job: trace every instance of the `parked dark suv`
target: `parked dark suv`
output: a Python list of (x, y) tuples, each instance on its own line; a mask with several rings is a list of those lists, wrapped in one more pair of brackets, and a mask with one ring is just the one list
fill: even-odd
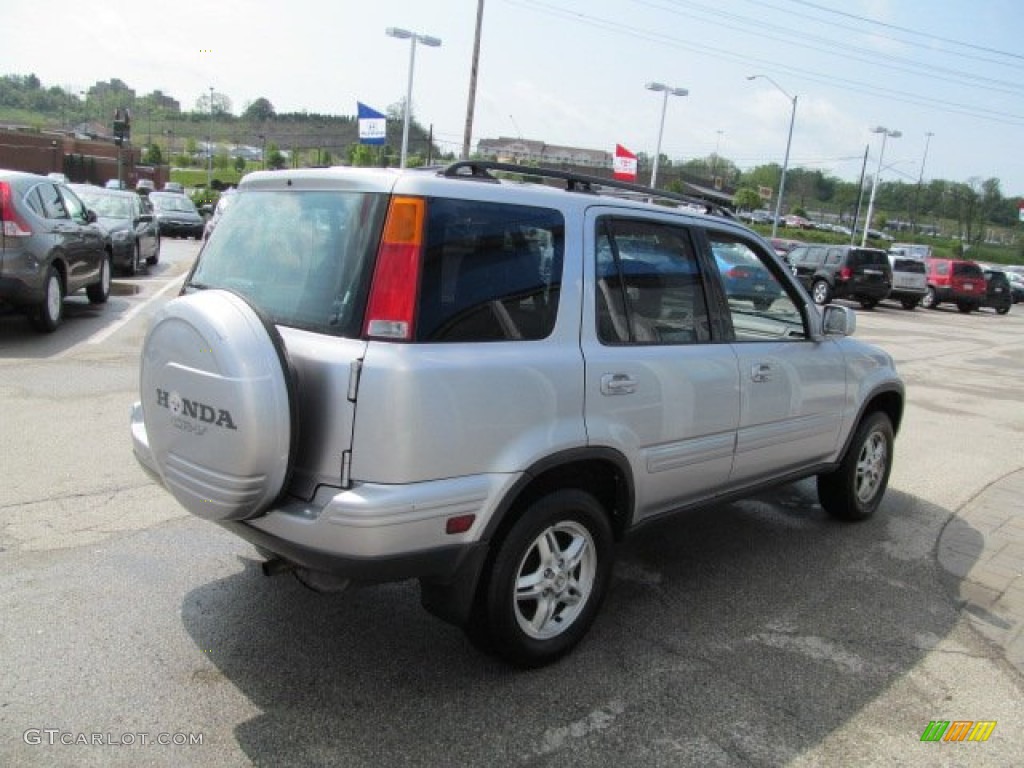
[(1006, 273), (1000, 270), (985, 268), (983, 272), (986, 282), (986, 294), (981, 306), (994, 309), (999, 314), (1007, 314), (1010, 310), (1013, 301), (1012, 296), (1012, 288)]
[(835, 299), (849, 299), (859, 301), (864, 308), (871, 309), (888, 296), (892, 288), (892, 269), (886, 252), (880, 249), (833, 245), (803, 245), (789, 252), (787, 259), (795, 275), (809, 289), (816, 304), (823, 305)]
[(980, 266), (973, 261), (938, 258), (927, 258), (926, 263), (928, 282), (928, 290), (920, 305), (926, 308), (935, 309), (942, 303), (955, 303), (960, 312), (968, 313), (979, 308), (985, 299), (986, 289), (985, 277)]
[[(680, 196), (555, 170), (473, 162), (437, 169), (329, 168), (247, 174), (185, 281), (182, 295), (158, 309), (145, 339), (131, 431), (136, 458), (187, 510), (244, 538), (267, 558), (266, 573), (290, 572), (314, 589), (418, 578), (425, 608), (464, 629), (474, 643), (516, 664), (535, 667), (563, 656), (585, 635), (610, 585), (616, 540), (656, 518), (814, 476), (822, 508), (841, 520), (863, 520), (882, 504), (903, 408), (903, 385), (887, 352), (852, 338), (856, 316), (848, 306), (816, 307), (764, 239), (731, 218), (646, 202), (653, 195), (679, 206)], [(561, 180), (565, 186), (505, 181), (498, 173)], [(749, 274), (728, 276), (715, 258), (724, 254)], [(642, 196), (636, 201), (613, 194), (623, 187)]]

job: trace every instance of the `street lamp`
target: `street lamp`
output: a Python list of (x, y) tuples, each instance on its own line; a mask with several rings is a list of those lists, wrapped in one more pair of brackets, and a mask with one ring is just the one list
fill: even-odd
[(872, 183), (871, 193), (869, 199), (869, 204), (862, 237), (861, 247), (865, 247), (870, 226), (875, 198), (879, 180), (879, 176), (882, 168), (882, 161), (886, 144), (887, 138), (898, 138), (902, 135), (900, 131), (887, 129), (886, 127), (878, 126), (871, 131), (874, 133), (879, 133), (883, 136), (876, 173)]
[(915, 192), (914, 203), (914, 212), (911, 218), (911, 223), (912, 231), (916, 234), (917, 230), (916, 219), (921, 187), (923, 183), (924, 170), (930, 144), (930, 140), (935, 134), (930, 131), (926, 133), (926, 142), (922, 159), (919, 178)]
[(683, 96), (688, 96), (688, 90), (683, 88), (673, 88), (658, 82), (648, 82), (645, 87), (649, 90), (663, 93), (663, 100), (659, 131), (650, 184), (651, 188), (656, 188), (657, 173), (660, 159), (663, 132), (666, 113), (668, 95)]
[(261, 161), (262, 169), (265, 170), (266, 168), (266, 134), (259, 134), (258, 137), (262, 142), (261, 155)]
[(410, 55), (407, 92), (404, 108), (403, 133), (400, 160), (400, 167), (405, 169), (407, 160), (408, 136), (409, 132), (411, 109), (411, 102), (416, 46), (417, 42), (430, 47), (439, 47), (442, 41), (438, 38), (420, 34), (400, 28), (389, 27), (385, 30), (387, 35), (399, 39), (410, 39)]
[(791, 103), (791, 117), (785, 153), (775, 211), (773, 220), (771, 237), (776, 238), (783, 199), (795, 119), (798, 96), (792, 96), (769, 76), (757, 74), (755, 75), (747, 76), (747, 80), (764, 79), (776, 87)]
[(209, 139), (207, 143), (208, 165), (208, 176), (207, 187), (208, 193), (212, 188), (213, 146), (212, 137), (214, 114), (214, 89), (211, 85), (209, 88), (210, 94), (210, 124)]

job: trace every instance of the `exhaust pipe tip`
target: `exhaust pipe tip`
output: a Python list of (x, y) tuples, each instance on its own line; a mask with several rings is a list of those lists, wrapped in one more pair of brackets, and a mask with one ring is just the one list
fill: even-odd
[(294, 569), (294, 565), (280, 558), (274, 558), (264, 561), (261, 565), (261, 569), (265, 577), (270, 577), (292, 571)]

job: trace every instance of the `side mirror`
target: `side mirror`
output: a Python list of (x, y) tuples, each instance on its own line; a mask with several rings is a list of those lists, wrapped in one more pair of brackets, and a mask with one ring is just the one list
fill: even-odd
[(86, 222), (91, 224), (97, 222), (97, 216), (94, 210), (86, 208), (85, 215)]
[(849, 336), (854, 334), (856, 329), (856, 314), (851, 308), (832, 304), (824, 305), (822, 324), (824, 334), (830, 336)]

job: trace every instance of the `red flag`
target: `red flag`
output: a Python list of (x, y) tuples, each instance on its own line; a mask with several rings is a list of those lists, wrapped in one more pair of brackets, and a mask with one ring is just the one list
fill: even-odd
[(614, 179), (630, 182), (635, 182), (637, 177), (637, 158), (635, 154), (617, 143), (613, 163)]

